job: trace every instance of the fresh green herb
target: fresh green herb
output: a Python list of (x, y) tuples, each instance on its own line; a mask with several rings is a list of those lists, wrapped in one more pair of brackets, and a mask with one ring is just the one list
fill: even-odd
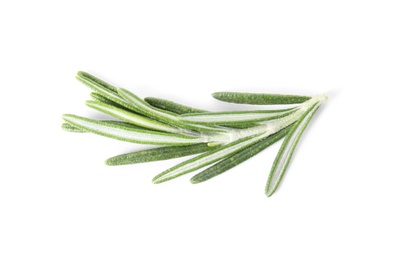
[(76, 78), (95, 91), (90, 96), (95, 100), (85, 102), (90, 107), (123, 121), (107, 120), (95, 120), (74, 115), (64, 115), (63, 129), (70, 132), (89, 132), (110, 138), (128, 142), (164, 146), (115, 156), (106, 160), (106, 165), (122, 165), (164, 160), (197, 154), (201, 154), (176, 165), (152, 178), (154, 183), (161, 183), (216, 163), (190, 179), (192, 183), (199, 183), (221, 174), (252, 157), (279, 140), (285, 138), (271, 169), (265, 191), (267, 196), (271, 196), (277, 188), (287, 168), (298, 141), (314, 114), (322, 103), (326, 100), (326, 96), (317, 96), (313, 97), (286, 95), (228, 92), (217, 92), (212, 95), (216, 98), (223, 101), (244, 104), (272, 105), (279, 104), (298, 104), (287, 109), (211, 112), (183, 105), (167, 100), (156, 98), (141, 99), (130, 91), (116, 87), (86, 72), (78, 72)]

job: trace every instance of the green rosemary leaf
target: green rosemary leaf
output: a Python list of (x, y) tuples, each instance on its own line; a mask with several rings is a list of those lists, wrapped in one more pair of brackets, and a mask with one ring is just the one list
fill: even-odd
[(134, 94), (125, 89), (118, 88), (118, 93), (127, 101), (128, 101), (130, 105), (134, 107), (137, 112), (144, 115), (168, 124), (177, 126), (186, 129), (202, 131), (207, 132), (225, 132), (224, 129), (206, 126), (195, 124), (190, 124), (179, 121), (175, 114), (170, 112), (155, 108), (150, 105), (143, 100), (138, 97)]
[(86, 72), (80, 71), (77, 74), (79, 78), (84, 78), (96, 83), (116, 93), (117, 93), (117, 88), (106, 82)]
[(206, 152), (216, 148), (217, 147), (211, 147), (206, 144), (200, 143), (201, 144), (196, 144), (184, 146), (176, 146), (162, 147), (156, 148), (135, 152), (119, 155), (108, 159), (104, 162), (108, 165), (123, 165), (141, 163), (155, 161), (165, 160), (169, 159), (182, 157), (195, 154)]
[(129, 128), (145, 130), (147, 129), (136, 125), (134, 125), (130, 123), (122, 121), (110, 120), (100, 120), (98, 121), (108, 123), (110, 124), (124, 127)]
[(194, 184), (202, 182), (208, 180), (221, 174), (234, 167), (247, 160), (255, 155), (259, 153), (285, 136), (289, 132), (290, 126), (278, 132), (265, 138), (245, 149), (240, 151), (233, 155), (223, 160), (192, 177), (190, 181)]
[[(129, 128), (140, 129), (145, 130), (145, 128), (139, 127), (126, 122), (111, 120), (99, 120), (100, 122), (104, 122), (115, 125)], [(87, 131), (83, 129), (78, 128), (69, 124), (70, 123), (64, 123), (63, 122), (62, 127), (65, 131), (79, 133), (87, 133)]]
[(310, 99), (311, 97), (306, 96), (288, 95), (273, 94), (253, 93), (231, 92), (218, 92), (211, 94), (214, 98), (219, 100), (232, 103), (247, 104), (263, 105), (280, 104), (296, 104), (301, 103)]
[(122, 106), (117, 103), (110, 100), (100, 94), (96, 92), (91, 92), (90, 95), (94, 101), (98, 101), (115, 107), (129, 111), (132, 111), (128, 109), (127, 108)]
[(267, 181), (265, 192), (268, 197), (269, 197), (274, 193), (282, 179), (291, 159), (293, 153), (295, 149), (298, 142), (311, 119), (321, 104), (321, 101), (319, 101), (304, 113), (301, 118), (297, 120), (290, 130), (281, 147), (275, 159)]
[(132, 106), (116, 92), (114, 90), (104, 86), (100, 84), (96, 81), (91, 78), (93, 77), (87, 77), (87, 74), (83, 72), (78, 72), (76, 76), (77, 79), (90, 88), (101, 95), (102, 96), (120, 105), (121, 106), (131, 110), (135, 108)]
[(207, 138), (199, 137), (193, 137), (176, 134), (172, 134), (129, 127), (127, 127), (106, 122), (99, 121), (73, 115), (63, 115), (63, 119), (68, 123), (75, 127), (100, 135), (111, 138), (123, 141), (137, 143), (145, 144), (166, 145), (185, 145), (199, 143), (205, 143), (209, 140)]
[(284, 117), (292, 113), (296, 110), (292, 108), (291, 109), (273, 110), (265, 110), (243, 111), (238, 111), (216, 112), (199, 113), (191, 114), (186, 114), (179, 116), (180, 120), (188, 123), (192, 123), (210, 125), (236, 125), (239, 123), (253, 123), (273, 120)]
[(163, 99), (152, 97), (146, 97), (144, 100), (152, 106), (153, 106), (157, 108), (172, 112), (177, 114), (196, 113), (206, 112), (208, 111), (187, 106), (171, 101)]
[[(210, 112), (205, 110), (204, 110), (187, 106), (171, 101), (163, 99), (151, 97), (146, 97), (148, 98), (143, 99), (152, 106), (168, 111), (175, 113), (179, 115), (186, 114), (199, 113), (203, 113)], [(258, 124), (249, 123), (233, 122), (228, 125), (222, 125), (220, 126), (225, 126), (242, 129), (243, 128), (247, 128), (252, 127), (257, 125)]]
[(123, 120), (130, 123), (134, 125), (140, 126), (144, 128), (161, 131), (165, 132), (176, 133), (180, 133), (179, 129), (165, 124), (131, 112), (105, 104), (101, 102), (95, 101), (86, 101), (86, 105), (92, 108), (107, 114)]
[(75, 127), (68, 123), (63, 123), (61, 127), (62, 127), (62, 129), (69, 132), (80, 133), (86, 133), (86, 131), (79, 128)]
[(153, 183), (158, 184), (175, 178), (188, 173), (206, 166), (211, 164), (236, 153), (248, 147), (257, 142), (265, 136), (263, 133), (262, 135), (252, 136), (240, 139), (236, 141), (220, 147), (188, 160), (177, 165), (161, 173), (153, 178)]

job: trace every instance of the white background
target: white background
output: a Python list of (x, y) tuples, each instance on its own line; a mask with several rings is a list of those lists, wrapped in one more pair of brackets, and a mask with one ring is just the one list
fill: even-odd
[[(399, 215), (398, 210), (399, 188), (397, 121), (397, 89), (399, 85), (399, 10), (397, 1), (212, 1), (63, 1), (2, 1), (0, 5), (1, 160), (0, 177), (0, 259), (300, 259), (399, 259)], [(152, 177), (181, 160), (109, 168), (102, 163), (108, 157), (146, 147), (87, 134), (74, 134), (61, 131), (62, 113), (71, 113), (98, 118), (104, 117), (83, 105), (91, 92), (73, 77), (78, 70), (88, 71), (118, 86), (127, 88), (142, 97), (157, 96), (208, 109), (218, 110), (242, 108), (213, 100), (209, 94), (216, 91), (238, 91), (314, 95), (323, 93), (329, 96), (328, 102), (319, 110), (300, 141), (288, 171), (278, 191), (269, 199), (264, 194), (266, 179), (279, 146), (275, 145), (245, 163), (210, 181), (196, 185), (190, 184), (188, 175), (161, 185), (152, 185)]]

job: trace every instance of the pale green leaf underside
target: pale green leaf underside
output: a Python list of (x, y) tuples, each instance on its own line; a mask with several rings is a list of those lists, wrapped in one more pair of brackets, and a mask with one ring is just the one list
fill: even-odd
[(299, 140), (302, 134), (306, 128), (311, 119), (321, 104), (321, 102), (318, 102), (307, 111), (304, 114), (299, 120), (295, 123), (285, 139), (282, 145), (274, 162), (268, 178), (265, 191), (267, 196), (270, 196), (274, 193), (282, 179), (291, 159), (292, 155)]
[(216, 112), (201, 113), (189, 114), (185, 114), (178, 117), (183, 121), (190, 123), (213, 124), (226, 124), (249, 123), (253, 123), (273, 120), (289, 115), (295, 111), (295, 107), (291, 109), (273, 110), (266, 110), (244, 111), (238, 111)]
[(88, 132), (79, 128), (75, 127), (68, 123), (63, 123), (61, 126), (63, 130), (70, 132), (79, 133), (85, 133)]
[(153, 183), (161, 183), (170, 180), (208, 165), (227, 157), (243, 149), (244, 149), (260, 140), (265, 135), (259, 135), (257, 136), (244, 138), (223, 146), (212, 151), (203, 154), (184, 162), (177, 165), (161, 173), (153, 178)]
[[(119, 126), (136, 129), (140, 129), (144, 130), (146, 129), (126, 122), (113, 120), (98, 120), (98, 121), (107, 123), (113, 125)], [(63, 123), (62, 126), (62, 127), (65, 131), (79, 133), (87, 133), (87, 131), (83, 129), (70, 125), (72, 124), (67, 123)]]
[(279, 132), (269, 136), (252, 145), (246, 149), (244, 149), (211, 166), (208, 168), (192, 177), (190, 180), (193, 184), (199, 183), (210, 179), (219, 175), (247, 160), (259, 153), (268, 147), (281, 139), (286, 136), (291, 127), (287, 127)]
[(105, 122), (90, 119), (73, 115), (64, 115), (63, 118), (66, 122), (75, 127), (100, 135), (107, 137), (112, 138), (123, 141), (130, 142), (145, 144), (168, 145), (183, 145), (207, 142), (207, 140), (201, 137), (190, 137), (176, 134), (172, 134), (153, 131), (147, 130), (137, 129), (121, 126), (116, 125)]
[(128, 109), (134, 109), (134, 108), (116, 92), (115, 91), (103, 86), (96, 81), (89, 77), (89, 78), (84, 74), (80, 72), (76, 75), (77, 79), (90, 88), (101, 95), (102, 96), (120, 105)]
[(93, 92), (89, 94), (94, 101), (98, 101), (115, 107), (126, 110), (131, 112), (131, 110), (124, 107), (113, 101), (108, 99), (100, 94), (96, 92)]
[(142, 100), (134, 94), (125, 89), (119, 88), (118, 92), (124, 99), (128, 101), (130, 105), (134, 107), (138, 112), (151, 118), (161, 121), (170, 125), (175, 125), (182, 128), (186, 129), (197, 130), (207, 132), (225, 132), (223, 129), (219, 128), (206, 126), (202, 125), (192, 124), (186, 123), (179, 120), (174, 113), (172, 113), (152, 107), (149, 104)]
[(114, 107), (110, 105), (97, 101), (86, 101), (86, 105), (92, 108), (107, 114), (123, 120), (132, 124), (135, 125), (154, 130), (167, 132), (174, 133), (179, 133), (179, 130), (176, 128), (157, 121), (152, 120), (147, 117), (142, 116), (122, 109)]

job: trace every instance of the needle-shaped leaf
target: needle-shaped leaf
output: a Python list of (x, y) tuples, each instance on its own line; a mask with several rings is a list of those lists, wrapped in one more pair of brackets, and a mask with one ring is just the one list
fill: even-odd
[(265, 192), (268, 197), (269, 197), (274, 193), (282, 179), (287, 168), (290, 162), (291, 158), (296, 146), (308, 124), (320, 105), (322, 101), (319, 101), (305, 112), (302, 116), (292, 127), (284, 141), (275, 159), (267, 181)]
[[(179, 115), (185, 114), (200, 113), (205, 113), (210, 112), (205, 110), (204, 110), (187, 106), (177, 103), (176, 102), (158, 98), (152, 97), (148, 97), (144, 99), (144, 100), (152, 106), (168, 111), (175, 113)], [(225, 125), (220, 125), (223, 126), (227, 126), (237, 128), (246, 128), (256, 126), (257, 124), (250, 123), (232, 122), (232, 123)]]
[(271, 94), (255, 93), (231, 92), (218, 92), (211, 94), (214, 98), (219, 100), (232, 103), (247, 104), (263, 105), (282, 104), (296, 104), (301, 103), (310, 99), (311, 97), (306, 96), (290, 95)]
[(245, 149), (251, 145), (257, 142), (265, 136), (265, 134), (255, 136), (243, 138), (234, 142), (228, 144), (215, 149), (181, 163), (161, 173), (153, 178), (153, 183), (158, 184), (175, 178), (188, 173), (196, 170), (211, 164), (220, 160), (236, 153), (243, 149)]
[[(101, 122), (105, 122), (114, 125), (121, 126), (129, 128), (140, 129), (144, 130), (146, 129), (126, 122), (121, 121), (109, 120), (98, 120)], [(63, 122), (62, 127), (65, 131), (79, 133), (87, 133), (87, 131), (83, 129), (75, 127), (68, 123), (64, 123)]]
[(87, 79), (100, 85), (116, 93), (117, 93), (117, 88), (114, 86), (92, 75), (86, 72), (80, 71), (77, 73), (79, 76), (79, 77)]
[(79, 133), (86, 133), (86, 131), (79, 128), (75, 127), (68, 123), (63, 123), (61, 126), (63, 130), (70, 132)]
[(128, 109), (111, 100), (108, 99), (96, 92), (91, 92), (90, 95), (94, 101), (98, 101), (115, 107), (129, 111), (132, 111)]
[(214, 112), (189, 114), (179, 115), (180, 120), (189, 123), (201, 124), (210, 125), (235, 125), (241, 123), (253, 123), (273, 120), (284, 117), (292, 113), (296, 110), (293, 108), (290, 109), (272, 110), (238, 111)]
[(155, 108), (150, 105), (146, 102), (137, 96), (126, 89), (118, 88), (118, 92), (125, 100), (129, 102), (130, 105), (134, 107), (137, 112), (144, 115), (157, 120), (161, 121), (170, 125), (175, 125), (182, 128), (207, 132), (225, 132), (225, 130), (218, 128), (200, 125), (195, 124), (191, 124), (185, 123), (179, 120), (174, 113)]
[(201, 144), (196, 144), (184, 146), (177, 146), (161, 147), (140, 151), (119, 155), (108, 159), (104, 162), (108, 165), (123, 165), (141, 163), (155, 161), (165, 160), (182, 157), (195, 154), (206, 152), (216, 148), (217, 147), (211, 147), (206, 144), (200, 143)]
[(154, 131), (140, 129), (128, 127), (117, 125), (111, 123), (99, 121), (73, 115), (63, 115), (63, 119), (68, 123), (75, 127), (100, 135), (111, 138), (123, 141), (137, 143), (145, 144), (166, 145), (185, 145), (199, 143), (204, 143), (208, 141), (207, 138), (186, 136), (177, 134), (172, 134)]
[(131, 105), (116, 92), (115, 92), (114, 88), (110, 89), (109, 86), (104, 86), (96, 81), (86, 73), (84, 72), (78, 72), (76, 76), (77, 79), (90, 88), (104, 97), (128, 109), (135, 109)]
[(153, 97), (146, 97), (144, 100), (152, 106), (168, 111), (178, 114), (195, 113), (207, 112), (208, 111), (187, 106), (171, 101), (164, 99), (157, 98)]
[(285, 136), (289, 132), (290, 126), (278, 132), (269, 136), (252, 145), (221, 161), (192, 177), (190, 181), (194, 184), (202, 182), (208, 180), (221, 174), (249, 159), (255, 155), (259, 153)]
[(92, 108), (107, 114), (123, 120), (132, 124), (140, 126), (144, 128), (161, 131), (165, 132), (176, 133), (180, 132), (178, 128), (167, 125), (158, 121), (153, 120), (148, 118), (113, 106), (97, 101), (93, 101), (89, 100), (90, 101), (86, 101), (86, 105)]

